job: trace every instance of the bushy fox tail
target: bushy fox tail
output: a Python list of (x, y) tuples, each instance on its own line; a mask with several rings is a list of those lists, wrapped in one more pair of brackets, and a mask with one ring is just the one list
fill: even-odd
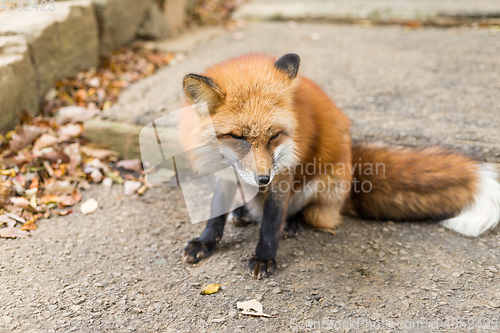
[(350, 204), (360, 217), (369, 219), (403, 221), (418, 221), (431, 220), (440, 221), (443, 226), (467, 236), (476, 236), (497, 225), (500, 219), (500, 168), (496, 165), (477, 162), (459, 154), (439, 147), (417, 148), (394, 146), (372, 143), (354, 143), (353, 150), (354, 181), (359, 185), (354, 184)]

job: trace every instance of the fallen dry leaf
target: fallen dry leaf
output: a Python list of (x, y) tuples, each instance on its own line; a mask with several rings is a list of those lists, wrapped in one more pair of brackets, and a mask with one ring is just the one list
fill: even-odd
[(6, 159), (7, 164), (8, 164), (12, 163), (18, 165), (23, 165), (32, 161), (33, 161), (33, 158), (32, 154), (28, 153), (29, 152), (19, 151), (14, 157)]
[(210, 284), (206, 286), (201, 290), (201, 294), (208, 295), (213, 294), (220, 290), (221, 285), (219, 284)]
[(207, 24), (211, 25), (215, 24), (226, 23), (226, 24), (230, 22), (231, 15), (234, 10), (246, 0), (200, 0), (192, 3), (196, 4), (189, 9), (187, 17), (187, 21), (190, 23), (196, 22), (196, 24), (201, 25)]
[(142, 183), (138, 181), (125, 181), (124, 186), (124, 194), (127, 195), (131, 195), (135, 193), (142, 185)]
[(119, 155), (119, 153), (115, 151), (105, 149), (95, 148), (84, 146), (80, 147), (81, 152), (90, 157), (92, 157), (96, 158), (100, 160), (105, 160), (111, 157), (115, 157)]
[(142, 161), (139, 159), (132, 159), (128, 160), (122, 160), (116, 163), (116, 168), (124, 168), (122, 169), (133, 171), (140, 172), (143, 170), (142, 167)]
[(76, 188), (74, 191), (73, 189), (72, 195), (74, 199), (76, 202), (80, 202), (82, 198), (82, 196)]
[(30, 188), (26, 190), (25, 191), (25, 195), (27, 199), (31, 200), (32, 197), (36, 196), (36, 195), (38, 191), (38, 187), (34, 187)]
[(37, 190), (39, 186), (39, 182), (38, 177), (34, 177), (31, 181), (31, 183), (29, 187), (29, 189), (37, 188)]
[(23, 197), (11, 197), (10, 200), (14, 206), (20, 207), (27, 210), (30, 205), (30, 201), (27, 199)]
[(34, 195), (30, 198), (29, 203), (29, 205), (28, 210), (31, 207), (35, 209), (34, 213), (35, 212), (36, 212), (37, 203), (36, 199), (38, 198)]
[(16, 173), (15, 169), (9, 169), (5, 170), (0, 170), (0, 175), (12, 177), (15, 177), (16, 175)]
[(36, 126), (28, 125), (23, 125), (16, 133), (12, 134), (12, 137), (9, 143), (9, 148), (11, 152), (15, 152), (21, 149), (34, 142), (42, 132), (42, 129)]
[(52, 151), (45, 153), (44, 153), (39, 157), (50, 162), (55, 163), (68, 163), (70, 160), (68, 156), (62, 152), (58, 150), (52, 150)]
[(61, 127), (58, 132), (58, 136), (60, 141), (67, 141), (78, 136), (83, 133), (83, 127), (80, 125), (70, 124), (66, 124), (68, 125), (61, 126)]
[(91, 187), (87, 180), (83, 179), (80, 179), (78, 183), (78, 188), (81, 189), (87, 190), (91, 189)]
[(91, 178), (94, 183), (99, 183), (103, 178), (103, 176), (101, 172), (97, 169), (93, 169), (90, 175)]
[(75, 205), (78, 201), (72, 196), (68, 194), (68, 195), (63, 196), (60, 201), (60, 205), (63, 207), (71, 206)]
[(25, 231), (11, 227), (7, 227), (7, 228), (0, 229), (0, 237), (7, 238), (24, 238), (29, 236), (29, 232)]
[(32, 149), (33, 153), (38, 154), (39, 154), (41, 149), (52, 146), (53, 145), (59, 141), (59, 139), (52, 135), (47, 133), (46, 133), (36, 140)]
[(147, 184), (145, 184), (141, 186), (137, 191), (137, 192), (139, 195), (143, 195), (145, 192), (149, 187)]
[(95, 199), (91, 198), (82, 203), (82, 205), (81, 203), (80, 210), (83, 215), (87, 215), (92, 213), (96, 211), (99, 205), (97, 201)]
[(74, 123), (83, 122), (89, 119), (95, 117), (99, 113), (99, 109), (95, 108), (89, 108), (77, 106), (66, 106), (68, 107), (63, 107), (59, 109), (57, 118), (61, 123), (65, 123), (69, 122)]
[(237, 308), (241, 310), (242, 310), (242, 314), (251, 316), (262, 317), (271, 317), (270, 315), (263, 313), (263, 309), (262, 304), (255, 299), (252, 300), (244, 302), (237, 302)]
[(41, 202), (45, 204), (54, 203), (59, 203), (62, 201), (62, 197), (58, 195), (52, 194), (48, 194), (41, 197)]
[(314, 231), (321, 231), (329, 233), (333, 235), (336, 235), (337, 234), (336, 230), (329, 228), (315, 228)]
[(75, 186), (73, 185), (68, 181), (53, 181), (46, 186), (46, 192), (49, 194), (63, 194), (70, 193), (74, 190)]
[(15, 221), (14, 221), (10, 218), (4, 215), (0, 215), (0, 226), (4, 224), (4, 223), (10, 225), (8, 224), (12, 224), (14, 222), (15, 225)]
[(13, 213), (8, 212), (4, 212), (4, 215), (12, 219), (13, 220), (14, 220), (21, 223), (25, 223), (26, 221), (25, 219)]
[(110, 167), (106, 164), (100, 161), (100, 159), (96, 158), (93, 159), (93, 160), (85, 164), (85, 167), (92, 167), (96, 169), (101, 169), (106, 172), (109, 171), (110, 171)]
[(57, 215), (64, 216), (65, 216), (72, 213), (73, 211), (72, 209), (68, 209), (66, 210), (53, 210), (53, 213)]
[(37, 225), (35, 224), (36, 220), (36, 218), (34, 218), (32, 219), (21, 226), (21, 230), (28, 231), (35, 230), (37, 229)]
[(52, 177), (54, 176), (54, 171), (50, 165), (51, 164), (47, 161), (43, 161), (43, 166), (44, 164), (45, 169), (51, 178)]

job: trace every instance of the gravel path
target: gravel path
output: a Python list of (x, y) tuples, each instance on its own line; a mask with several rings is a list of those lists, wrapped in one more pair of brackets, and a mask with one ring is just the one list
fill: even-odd
[[(190, 224), (181, 192), (174, 188), (152, 188), (140, 197), (125, 197), (121, 185), (110, 188), (95, 186), (83, 196), (97, 199), (101, 209), (88, 216), (82, 216), (77, 208), (72, 215), (43, 220), (27, 240), (0, 240), (0, 331), (31, 332), (284, 332), (307, 327), (304, 331), (333, 331), (341, 325), (341, 331), (409, 331), (457, 331), (456, 324), (497, 331), (500, 318), (500, 236), (498, 228), (476, 239), (466, 238), (433, 224), (379, 223), (346, 218), (336, 235), (307, 229), (298, 238), (282, 240), (278, 257), (278, 272), (267, 280), (255, 280), (247, 275), (246, 265), (257, 242), (259, 228), (253, 225), (243, 228), (229, 225), (215, 255), (194, 266), (181, 262), (181, 251), (186, 241), (200, 234), (205, 224)], [(181, 105), (180, 80), (184, 74), (202, 69), (212, 62), (247, 51), (262, 51), (278, 54), (295, 51), (302, 56), (302, 72), (319, 82), (355, 122), (353, 133), (356, 138), (380, 139), (414, 145), (439, 142), (456, 147), (483, 160), (499, 161), (500, 151), (499, 57), (500, 37), (487, 30), (433, 29), (411, 30), (408, 35), (399, 27), (369, 28), (323, 24), (254, 23), (196, 46), (182, 61), (129, 88), (108, 114), (109, 119), (140, 124), (149, 122), (167, 109), (174, 109)], [(240, 315), (235, 302), (258, 299), (271, 318), (256, 318)], [(201, 287), (212, 283), (227, 283), (215, 295), (200, 295)]]
[[(500, 236), (497, 230), (476, 239), (465, 238), (433, 224), (381, 223), (347, 219), (336, 235), (307, 229), (298, 238), (282, 240), (278, 257), (279, 268), (275, 276), (265, 280), (255, 280), (247, 275), (246, 266), (258, 239), (258, 228), (254, 225), (242, 228), (229, 225), (217, 251), (211, 258), (196, 265), (188, 265), (181, 261), (181, 250), (186, 240), (198, 235), (205, 225), (186, 222), (187, 214), (180, 191), (170, 188), (156, 188), (149, 190), (141, 197), (124, 197), (122, 188), (118, 186), (109, 189), (97, 186), (84, 194), (84, 200), (93, 196), (100, 202), (100, 209), (92, 215), (83, 216), (78, 212), (44, 221), (29, 239), (0, 242), (0, 324), (0, 331), (35, 332), (109, 332), (113, 331), (210, 332), (218, 331), (237, 332), (287, 332), (309, 320), (339, 322), (365, 320), (371, 325), (379, 325), (383, 319), (387, 328), (407, 323), (437, 321), (442, 332), (447, 319), (462, 317), (468, 322), (498, 318), (500, 314)], [(235, 302), (249, 300), (257, 298), (271, 318), (255, 318), (240, 315)], [(228, 283), (217, 294), (200, 296), (201, 287), (212, 283)], [(374, 331), (362, 325), (356, 331)]]

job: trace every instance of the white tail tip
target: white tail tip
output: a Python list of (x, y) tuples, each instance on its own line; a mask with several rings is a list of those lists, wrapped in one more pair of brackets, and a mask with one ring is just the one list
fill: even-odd
[(466, 236), (476, 237), (488, 230), (496, 226), (500, 219), (500, 189), (499, 174), (492, 165), (482, 164), (478, 172), (478, 190), (474, 197), (474, 201), (457, 216), (453, 218), (441, 222), (441, 225)]

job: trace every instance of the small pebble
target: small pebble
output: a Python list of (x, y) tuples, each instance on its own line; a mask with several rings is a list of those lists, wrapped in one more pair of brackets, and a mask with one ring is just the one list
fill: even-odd
[(497, 273), (498, 272), (497, 268), (493, 266), (491, 266), (487, 267), (488, 270), (494, 273)]
[(107, 188), (111, 188), (113, 184), (113, 180), (111, 178), (107, 178), (107, 177), (103, 179), (102, 184), (103, 186)]
[(77, 305), (73, 305), (75, 306), (71, 306), (70, 309), (71, 310), (75, 312), (79, 311), (81, 308), (81, 306)]
[(496, 308), (500, 308), (500, 301), (492, 300), (494, 301), (490, 301), (489, 304), (492, 307)]
[(211, 322), (216, 323), (222, 323), (226, 321), (226, 319), (224, 318), (215, 318), (211, 320)]

